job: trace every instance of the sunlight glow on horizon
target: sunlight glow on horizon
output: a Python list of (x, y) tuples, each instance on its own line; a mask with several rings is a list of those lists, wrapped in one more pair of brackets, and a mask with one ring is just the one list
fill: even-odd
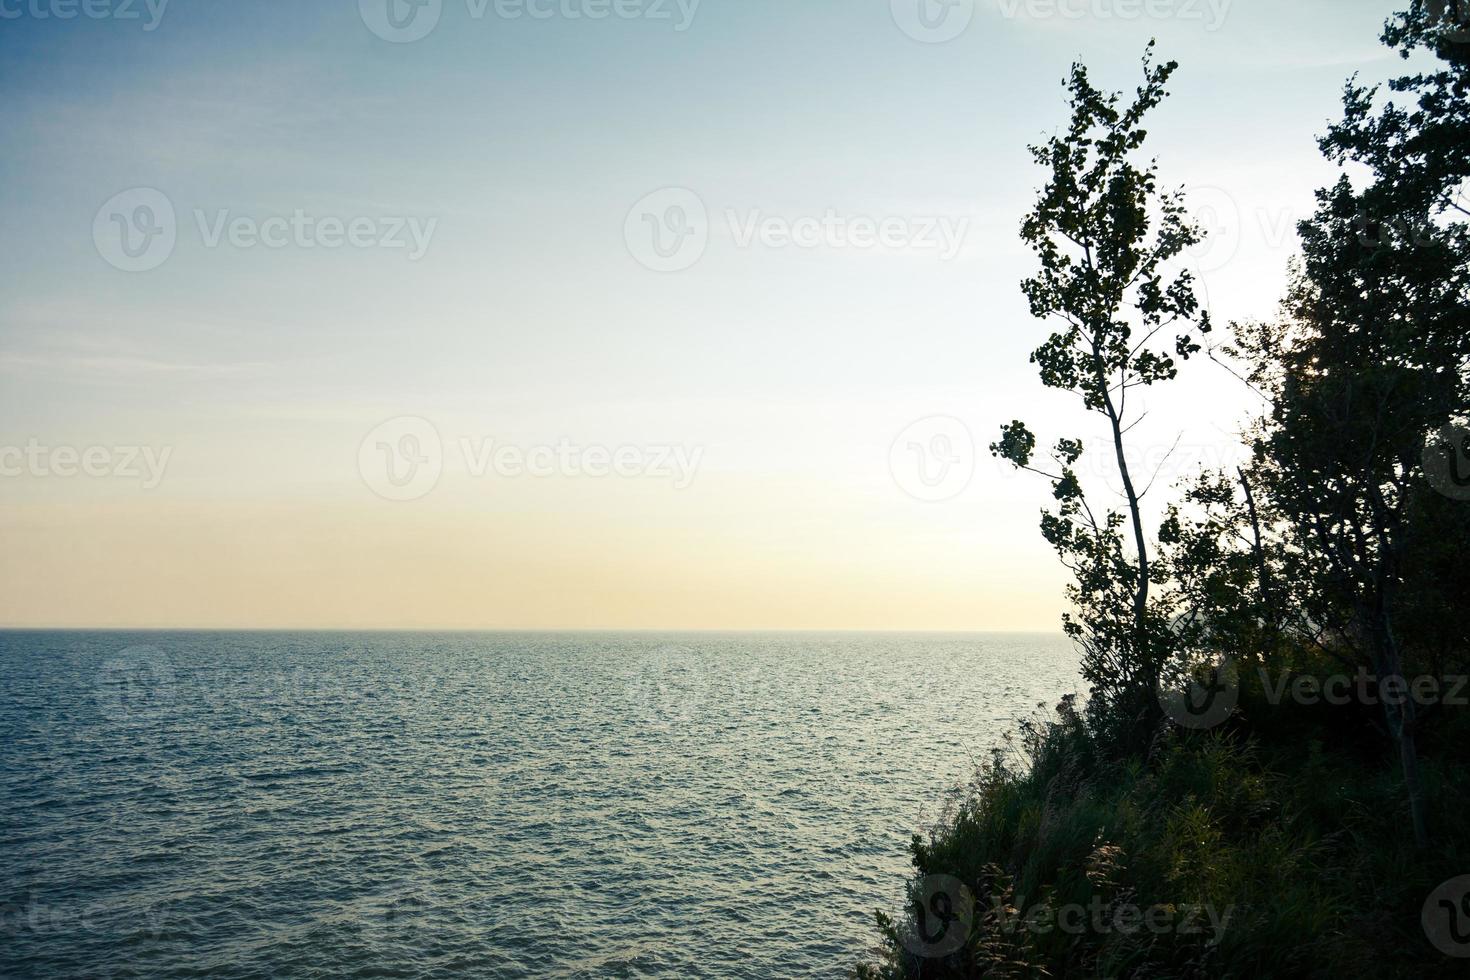
[[(1001, 467), (984, 452), (1003, 422), (1027, 417), (1044, 441), (1090, 431), (1076, 404), (1041, 387), (1027, 358), (1046, 330), (1030, 318), (1017, 283), (1036, 266), (1017, 231), (1042, 179), (1025, 146), (1066, 121), (1062, 76), (1080, 58), (1104, 85), (1131, 89), (1147, 38), (1182, 65), (1149, 135), (1166, 183), (1189, 185), (1218, 238), (1195, 259), (1217, 322), (1272, 315), (1313, 190), (1335, 176), (1314, 145), (1353, 70), (1377, 77), (1375, 38), (1391, 4), (1234, 0), (1215, 30), (1181, 19), (1033, 23), (983, 1), (965, 32), (944, 44), (923, 44), (897, 28), (888, 4), (701, 2), (684, 30), (639, 20), (467, 20), (457, 4), (425, 39), (396, 45), (372, 34), (352, 2), (288, 11), (169, 5), (154, 30), (107, 20), (8, 19), (0, 28), (0, 66), (12, 127), (0, 172), (5, 277), (0, 302), (0, 626), (399, 628), (1058, 630), (1065, 575), (1036, 529), (1047, 488)], [(1155, 465), (1180, 441), (1168, 474), (1230, 460), (1250, 399), (1237, 380), (1202, 360), (1152, 397), (1136, 451)], [(160, 219), (156, 191), (174, 213), (170, 251), (155, 267), (131, 272), (97, 238), (141, 213)], [(675, 246), (703, 215), (708, 237), (689, 266), (657, 272), (669, 250), (631, 243), (639, 201), (678, 189), (648, 230)], [(901, 460), (957, 452), (974, 473), (944, 499), (924, 499)], [(388, 500), (427, 471), (408, 468), (419, 457), (436, 467), (431, 488)], [(912, 427), (934, 418), (959, 420), (971, 446), (956, 445), (948, 429)], [(534, 470), (566, 444), (578, 455)], [(363, 471), (384, 452), (385, 474)]]

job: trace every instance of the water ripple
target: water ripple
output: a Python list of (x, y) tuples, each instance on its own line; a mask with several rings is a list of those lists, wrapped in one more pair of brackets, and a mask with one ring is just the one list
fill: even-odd
[(1020, 718), (1077, 686), (1075, 658), (1061, 638), (1022, 635), (590, 634), (143, 634), (0, 632), (0, 826), (7, 852), (0, 904), (0, 975), (154, 977), (835, 977), (873, 944), (872, 910), (897, 906), (906, 874), (908, 838)]

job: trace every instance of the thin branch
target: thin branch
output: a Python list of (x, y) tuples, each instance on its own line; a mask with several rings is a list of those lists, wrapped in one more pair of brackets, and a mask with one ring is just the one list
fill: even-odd
[(1177, 449), (1182, 438), (1182, 431), (1171, 448), (1159, 465), (1144, 490), (1138, 496), (1141, 501), (1148, 494), (1155, 482), (1167, 463)]

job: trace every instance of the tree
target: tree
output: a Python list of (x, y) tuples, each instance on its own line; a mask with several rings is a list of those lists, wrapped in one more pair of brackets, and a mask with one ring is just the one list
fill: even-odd
[(1318, 192), (1316, 213), (1300, 225), (1303, 253), (1279, 323), (1260, 327), (1250, 336), (1254, 380), (1268, 392), (1272, 407), (1254, 448), (1273, 505), (1293, 530), (1298, 598), (1311, 621), (1336, 624), (1333, 647), (1370, 667), (1382, 685), (1385, 720), (1400, 757), (1415, 840), (1423, 847), (1429, 836), (1418, 774), (1415, 700), (1391, 693), (1406, 689), (1407, 657), (1399, 617), (1419, 597), (1405, 596), (1404, 586), (1436, 537), (1450, 530), (1424, 472), (1426, 440), (1467, 414), (1467, 369), (1470, 365), (1470, 233), (1454, 216), (1463, 213), (1461, 187), (1470, 173), (1470, 104), (1465, 46), (1453, 40), (1434, 5), (1418, 1), (1389, 23), (1383, 39), (1405, 55), (1427, 46), (1441, 58), (1441, 70), (1394, 80), (1391, 90), (1419, 94), (1415, 110), (1378, 102), (1379, 91), (1348, 83), (1343, 120), (1320, 143), (1329, 158), (1365, 164), (1372, 178), (1361, 191), (1346, 177)]
[(1032, 315), (1057, 327), (1031, 357), (1044, 385), (1079, 395), (1085, 411), (1102, 415), (1110, 435), (1112, 462), (1121, 481), (1126, 510), (1099, 513), (1089, 502), (1076, 472), (1084, 450), (1081, 439), (1060, 439), (1054, 446), (1051, 471), (1032, 466), (1037, 440), (1021, 420), (1005, 425), (992, 453), (1051, 480), (1058, 510), (1043, 515), (1042, 532), (1075, 577), (1068, 591), (1077, 612), (1065, 616), (1064, 629), (1083, 647), (1083, 676), (1093, 688), (1093, 710), (1137, 734), (1148, 730), (1156, 719), (1159, 666), (1167, 647), (1168, 616), (1150, 602), (1150, 589), (1165, 578), (1153, 564), (1141, 505), (1148, 488), (1139, 484), (1126, 452), (1126, 435), (1137, 419), (1129, 393), (1176, 377), (1179, 363), (1200, 350), (1190, 331), (1209, 332), (1209, 315), (1200, 308), (1190, 272), (1172, 269), (1172, 261), (1202, 238), (1199, 230), (1188, 220), (1182, 190), (1161, 191), (1156, 161), (1139, 159), (1147, 135), (1143, 118), (1167, 96), (1165, 87), (1178, 63), (1153, 64), (1153, 42), (1143, 58), (1144, 81), (1126, 108), (1120, 96), (1094, 88), (1085, 66), (1074, 64), (1066, 84), (1072, 118), (1066, 132), (1030, 148), (1034, 158), (1050, 176), (1021, 232), (1041, 262), (1040, 272), (1022, 284)]

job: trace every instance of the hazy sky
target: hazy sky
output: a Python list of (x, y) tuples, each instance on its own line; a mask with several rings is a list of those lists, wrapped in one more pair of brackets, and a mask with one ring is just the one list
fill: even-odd
[[(0, 623), (17, 625), (374, 627), (1055, 629), (1063, 575), (1035, 528), (1047, 488), (1005, 471), (983, 451), (1001, 422), (1026, 417), (1044, 439), (1081, 432), (1074, 403), (1041, 388), (1026, 358), (1042, 336), (1016, 285), (1035, 265), (1016, 232), (1042, 178), (1025, 146), (1066, 120), (1061, 78), (1078, 57), (1107, 85), (1134, 87), (1147, 38), (1183, 64), (1150, 137), (1167, 182), (1189, 185), (1217, 240), (1196, 257), (1217, 319), (1270, 314), (1312, 190), (1333, 176), (1314, 146), (1353, 70), (1377, 79), (1392, 68), (1376, 38), (1392, 3), (1331, 0), (977, 0), (759, 0), (474, 0), (206, 3), (201, 0), (0, 0), (0, 87), (5, 92), (0, 188)], [(1228, 460), (1248, 393), (1203, 362), (1152, 402), (1137, 452), (1154, 461), (1179, 438), (1177, 465)]]

